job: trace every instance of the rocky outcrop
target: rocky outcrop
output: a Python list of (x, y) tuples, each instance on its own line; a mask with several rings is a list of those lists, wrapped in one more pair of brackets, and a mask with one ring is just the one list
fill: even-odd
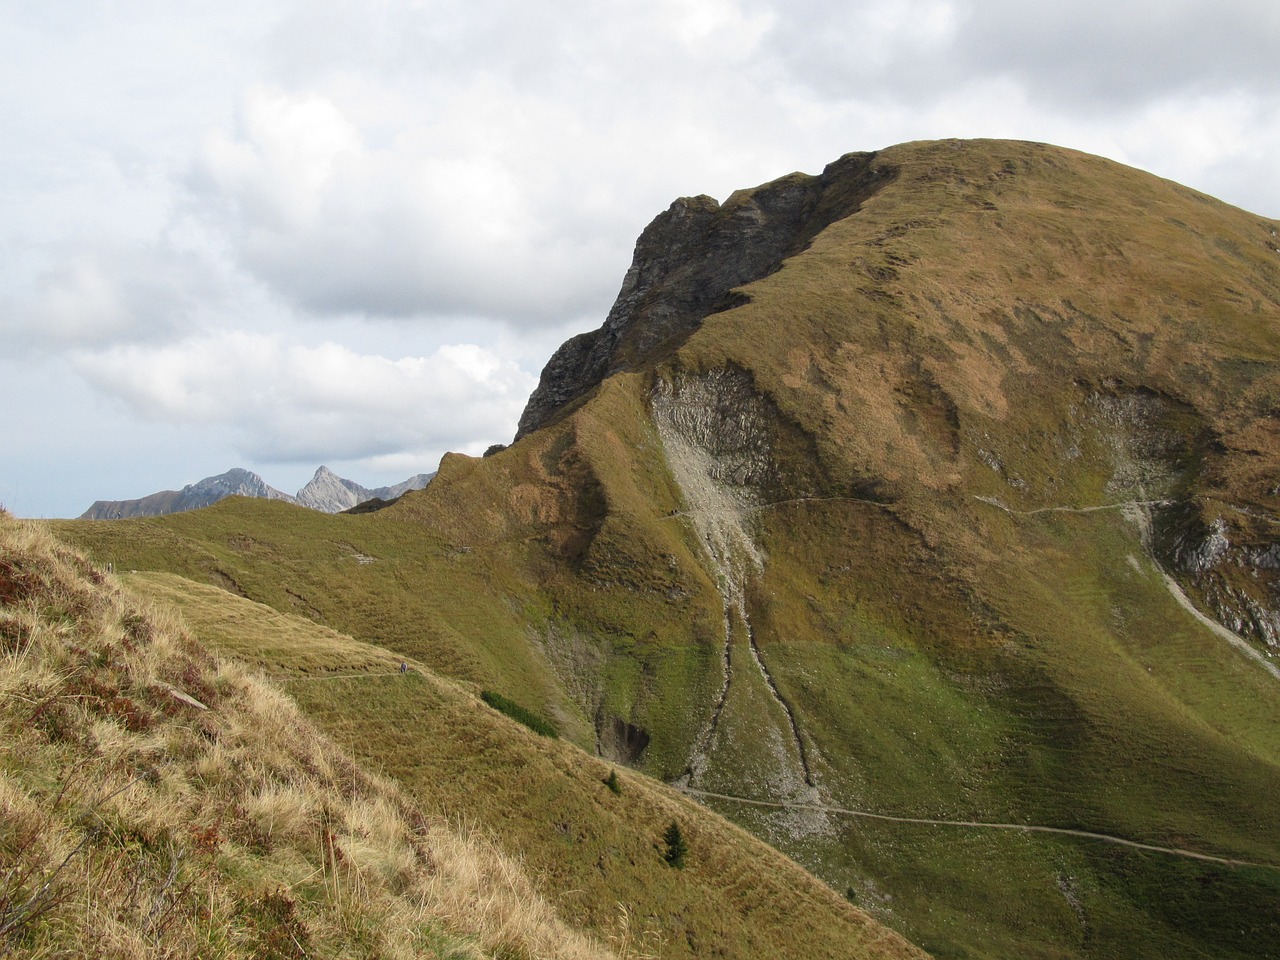
[(1202, 473), (1216, 471), (1221, 442), (1206, 429), (1202, 417), (1192, 408), (1149, 390), (1124, 390), (1112, 388), (1094, 392), (1086, 399), (1087, 423), (1096, 433), (1110, 457), (1112, 474), (1105, 488), (1110, 497), (1140, 499), (1151, 502), (1155, 539), (1149, 544), (1161, 566), (1219, 623), (1238, 636), (1280, 652), (1280, 543), (1275, 542), (1275, 518), (1187, 494)]
[(1280, 653), (1280, 544), (1274, 540), (1274, 522), (1241, 512), (1230, 519), (1222, 515), (1206, 519), (1195, 506), (1188, 505), (1173, 517), (1163, 539), (1164, 560), (1183, 580), (1191, 585), (1217, 620), (1238, 635), (1263, 643), (1271, 651)]
[(389, 501), (396, 499), (411, 491), (425, 488), (435, 476), (437, 472), (421, 473), (399, 483), (391, 486), (375, 488), (370, 491), (373, 498)]
[(828, 165), (820, 176), (794, 174), (753, 189), (734, 192), (723, 205), (708, 196), (679, 199), (649, 224), (640, 237), (619, 294), (601, 329), (571, 338), (550, 358), (520, 420), (516, 439), (548, 423), (561, 410), (615, 372), (639, 367), (674, 349), (696, 329), (705, 317), (745, 302), (735, 289), (777, 271), (785, 259), (800, 252), (828, 225), (857, 211), (864, 201), (892, 179), (892, 170), (876, 163), (875, 153), (854, 153)]
[[(668, 467), (684, 501), (684, 512), (703, 548), (709, 574), (720, 590), (724, 609), (724, 639), (721, 689), (695, 742), (686, 769), (677, 782), (697, 789), (720, 775), (718, 756), (728, 736), (720, 722), (736, 693), (740, 705), (750, 701), (756, 713), (756, 736), (764, 746), (760, 780), (752, 785), (754, 793), (784, 804), (814, 805), (823, 801), (797, 715), (777, 685), (757, 641), (747, 601), (748, 585), (768, 560), (755, 539), (751, 514), (762, 506), (761, 496), (775, 481), (772, 437), (780, 419), (770, 400), (756, 393), (749, 373), (734, 369), (719, 369), (700, 376), (677, 375), (673, 381), (658, 381), (649, 403)], [(789, 810), (774, 816), (767, 830), (771, 837), (785, 836), (795, 839), (830, 834), (831, 824), (822, 812)]]
[(312, 479), (298, 491), (297, 498), (303, 505), (323, 512), (334, 513), (351, 508), (364, 501), (372, 498), (373, 494), (363, 486), (334, 474), (327, 466), (322, 465), (316, 471)]
[(393, 486), (370, 489), (335, 474), (326, 466), (321, 465), (308, 483), (297, 493), (297, 500), (303, 505), (322, 512), (333, 513), (345, 511), (365, 502), (376, 499), (384, 501), (394, 500), (408, 491), (423, 489), (435, 474), (419, 474)]

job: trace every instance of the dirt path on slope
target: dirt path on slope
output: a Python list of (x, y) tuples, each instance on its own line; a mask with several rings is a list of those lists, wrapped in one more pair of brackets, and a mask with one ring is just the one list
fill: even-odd
[(1206, 615), (1196, 608), (1193, 603), (1173, 578), (1157, 566), (1158, 572), (1169, 592), (1179, 604), (1201, 623), (1216, 635), (1225, 640), (1258, 663), (1279, 681), (1280, 679), (1280, 668), (1240, 636)]
[(760, 807), (806, 810), (901, 824), (998, 830), (1059, 835), (1100, 841), (1142, 850), (1235, 867), (1252, 867), (1280, 870), (1280, 864), (1263, 863), (1211, 855), (1185, 849), (1150, 844), (1092, 831), (1028, 824), (900, 817), (832, 806), (766, 801), (676, 786), (676, 789), (690, 796), (716, 799)]
[(1256, 662), (1274, 677), (1280, 681), (1280, 668), (1245, 639), (1198, 609), (1171, 575), (1167, 573), (1155, 558), (1151, 546), (1151, 526), (1150, 509), (1154, 506), (1165, 506), (1174, 502), (1169, 500), (1133, 500), (1116, 503), (1082, 507), (1053, 506), (1024, 511), (1011, 509), (992, 497), (974, 496), (978, 500), (1014, 516), (1030, 516), (1054, 512), (1087, 513), (1118, 509), (1139, 526), (1140, 537), (1149, 559), (1160, 576), (1165, 587), (1178, 604), (1213, 633)]
[(1049, 513), (1077, 513), (1081, 514), (1114, 510), (1126, 510), (1136, 508), (1149, 508), (1153, 506), (1167, 506), (1175, 502), (1167, 499), (1154, 500), (1136, 500), (1080, 507), (1064, 506), (1053, 506), (1037, 508), (1030, 510), (1017, 510), (1007, 506), (994, 497), (975, 495), (974, 499), (1015, 516), (1031, 516)]

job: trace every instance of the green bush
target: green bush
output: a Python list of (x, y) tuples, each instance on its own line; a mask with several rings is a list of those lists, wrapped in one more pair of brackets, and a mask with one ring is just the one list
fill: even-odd
[(492, 691), (486, 690), (481, 692), (481, 699), (490, 706), (539, 734), (554, 739), (558, 739), (558, 732), (554, 725), (547, 719)]
[(610, 775), (603, 781), (609, 790), (616, 795), (620, 795), (622, 791), (616, 770), (611, 770)]
[(664, 858), (670, 866), (683, 870), (688, 847), (677, 822), (673, 820), (664, 834), (664, 838), (667, 848)]

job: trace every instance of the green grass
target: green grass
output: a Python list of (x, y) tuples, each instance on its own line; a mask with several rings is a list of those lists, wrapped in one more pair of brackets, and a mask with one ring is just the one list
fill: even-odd
[[(159, 520), (55, 525), (117, 568), (172, 572), (309, 619), (367, 645), (360, 654), (324, 639), (308, 652), (278, 633), (225, 641), (262, 663), (253, 643), (311, 671), (370, 673), (370, 677), (290, 682), (303, 705), (366, 762), (483, 822), (565, 890), (598, 891), (558, 905), (597, 931), (613, 913), (602, 884), (697, 956), (727, 943), (767, 951), (766, 918), (749, 930), (672, 887), (660, 841), (673, 809), (628, 774), (620, 798), (601, 783), (609, 768), (564, 750), (606, 748), (615, 722), (650, 738), (635, 766), (664, 780), (680, 776), (720, 691), (723, 601), (647, 410), (653, 384), (729, 367), (742, 371), (760, 401), (756, 437), (773, 459), (749, 525), (767, 562), (747, 586), (747, 610), (763, 660), (794, 714), (823, 798), (835, 805), (909, 816), (1020, 821), (1085, 829), (1280, 864), (1280, 825), (1272, 812), (1280, 783), (1280, 684), (1192, 620), (1168, 595), (1136, 529), (1115, 512), (1010, 516), (978, 496), (1018, 510), (1179, 497), (1181, 530), (1228, 515), (1237, 559), (1269, 544), (1278, 515), (1280, 355), (1280, 264), (1264, 242), (1274, 224), (1116, 164), (1040, 145), (952, 141), (892, 147), (875, 158), (893, 180), (749, 291), (745, 304), (710, 317), (658, 367), (610, 377), (561, 421), (484, 460), (448, 456), (431, 487), (373, 515), (327, 517), (279, 504), (238, 501)], [(722, 800), (710, 805), (789, 852), (818, 876), (941, 957), (1264, 956), (1275, 953), (1274, 873), (1205, 866), (1081, 841), (831, 819), (822, 829), (797, 829), (794, 818)], [(705, 782), (729, 793), (769, 797), (800, 762), (787, 721), (748, 658), (744, 624), (733, 625), (734, 677)], [(466, 691), (493, 689), (554, 723), (564, 739), (554, 745), (478, 707)], [(1275, 589), (1269, 571), (1231, 564), (1192, 591)], [(735, 884), (700, 854), (698, 824), (680, 883)], [(463, 685), (373, 675), (384, 657), (420, 664)], [(623, 803), (646, 839), (627, 838), (596, 816)], [(681, 905), (670, 910), (643, 899), (648, 884)]]
[[(503, 850), (518, 855), (539, 879), (539, 891), (554, 898), (559, 915), (607, 942), (619, 936), (619, 905), (624, 903), (637, 950), (664, 957), (753, 956), (758, 949), (778, 957), (913, 956), (913, 951), (844, 903), (841, 898), (768, 847), (650, 779), (612, 767), (564, 743), (536, 733), (521, 718), (508, 719), (507, 710), (488, 710), (473, 690), (435, 676), (418, 663), (402, 675), (383, 650), (247, 600), (229, 597), (214, 588), (190, 584), (184, 591), (175, 576), (134, 574), (131, 583), (159, 599), (173, 598), (196, 634), (229, 656), (252, 650), (254, 662), (279, 682), (318, 725), (369, 768), (395, 780), (426, 810), (455, 822), (482, 824)], [(665, 859), (664, 831), (674, 816), (685, 826), (689, 848), (686, 868), (675, 881)]]
[[(702, 957), (708, 955), (857, 956), (876, 935), (862, 927), (854, 914), (839, 910), (840, 898), (754, 841), (632, 774), (620, 774), (623, 792), (617, 796), (603, 783), (609, 768), (507, 722), (444, 695), (426, 680), (390, 677), (330, 684), (300, 683), (289, 688), (305, 709), (341, 742), (402, 783), (413, 794), (448, 811), (484, 822), (505, 849), (518, 850), (548, 890), (560, 891), (557, 908), (573, 922), (595, 930), (612, 930), (619, 902), (627, 904), (640, 926), (652, 930), (653, 947), (664, 956)], [(686, 869), (674, 874), (664, 861), (663, 831), (677, 813), (688, 828), (689, 853)]]
[[(529, 958), (554, 955), (573, 960), (616, 956), (557, 918), (514, 860), (417, 806), (385, 779), (371, 775), (325, 737), (277, 689), (239, 666), (215, 658), (165, 603), (148, 604), (42, 530), (0, 513), (0, 851), (0, 954), (18, 956), (96, 955), (123, 958), (425, 956)], [(185, 608), (194, 621), (207, 620), (229, 648), (256, 634), (277, 669), (289, 655), (300, 655), (299, 677), (315, 661), (304, 634), (332, 652), (341, 643), (333, 633), (224, 594), (223, 604), (196, 601)], [(173, 592), (176, 577), (152, 581)]]
[[(1280, 784), (1275, 684), (1265, 672), (1197, 625), (1169, 596), (1131, 527), (1116, 513), (991, 518), (1006, 558), (986, 571), (985, 593), (1000, 600), (1003, 643), (941, 642), (926, 629), (881, 616), (857, 595), (874, 594), (879, 562), (847, 506), (808, 506), (827, 518), (809, 528), (778, 519), (788, 533), (809, 531), (793, 550), (780, 534), (770, 541), (772, 566), (759, 588), (757, 631), (778, 684), (795, 707), (829, 778), (833, 804), (903, 816), (1025, 822), (1074, 827), (1280, 864), (1280, 836), (1265, 800)], [(1252, 905), (1252, 920), (1221, 949), (1231, 956), (1269, 955), (1276, 918), (1266, 904), (1280, 872), (1188, 867), (1182, 860), (1127, 853), (1111, 856), (1081, 842), (1069, 872), (1084, 891), (1084, 909), (1106, 916), (1081, 940), (1043, 845), (1003, 835), (965, 838), (953, 832), (857, 823), (835, 844), (771, 836), (780, 847), (838, 886), (878, 890), (886, 919), (938, 956), (1051, 956), (1089, 948), (1114, 956), (1152, 956), (1158, 942), (1176, 956), (1196, 950), (1196, 937), (1217, 944), (1230, 900)], [(765, 599), (784, 592), (811, 599), (779, 612)], [(760, 814), (712, 803), (728, 815), (761, 822)], [(1204, 884), (1225, 892), (1222, 900), (1197, 897)], [(944, 888), (945, 904), (925, 892)]]

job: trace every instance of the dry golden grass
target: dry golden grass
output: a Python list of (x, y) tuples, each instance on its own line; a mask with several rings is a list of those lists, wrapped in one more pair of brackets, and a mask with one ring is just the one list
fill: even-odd
[(260, 678), (202, 651), (174, 615), (140, 602), (36, 526), (0, 514), (0, 852), (0, 954), (54, 957), (92, 945), (101, 957), (505, 956), (587, 958), (614, 956), (609, 948), (565, 926), (528, 881), (521, 867), (473, 830), (457, 830), (440, 818), (428, 818), (388, 783), (361, 770), (301, 716), (293, 702)]
[(199, 584), (173, 574), (153, 572), (131, 572), (120, 575), (126, 585), (159, 602), (159, 608), (179, 612), (189, 621), (199, 623), (201, 640), (225, 656), (269, 672), (285, 669), (291, 675), (299, 673), (316, 675), (395, 671), (402, 660), (384, 649), (365, 644), (352, 644), (350, 637), (323, 626), (242, 598), (229, 597), (225, 589)]

